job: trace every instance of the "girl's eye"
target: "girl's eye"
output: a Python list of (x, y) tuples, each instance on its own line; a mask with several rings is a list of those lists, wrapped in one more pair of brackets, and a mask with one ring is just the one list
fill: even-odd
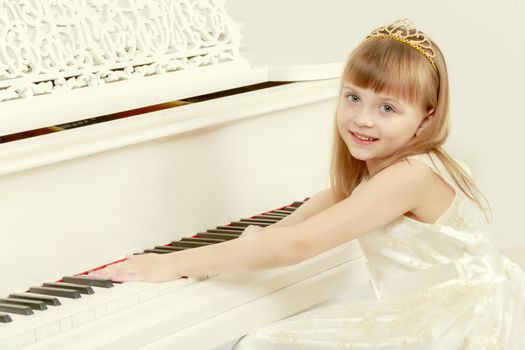
[(355, 95), (348, 95), (347, 97), (349, 98), (351, 102), (357, 102), (359, 99), (360, 98)]
[(384, 112), (385, 111), (387, 113), (395, 112), (394, 108), (392, 106), (388, 105), (383, 105), (382, 107)]

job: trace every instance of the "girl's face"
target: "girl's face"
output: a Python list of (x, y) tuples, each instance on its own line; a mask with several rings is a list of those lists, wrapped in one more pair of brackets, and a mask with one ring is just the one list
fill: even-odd
[[(400, 100), (385, 94), (377, 93), (372, 90), (359, 88), (350, 83), (345, 83), (339, 101), (337, 113), (338, 130), (353, 157), (366, 162), (371, 176), (378, 172), (388, 157), (401, 148), (424, 128), (433, 112), (433, 110), (426, 112), (419, 107)], [(374, 141), (359, 141), (354, 134), (359, 134), (363, 137), (372, 137)]]

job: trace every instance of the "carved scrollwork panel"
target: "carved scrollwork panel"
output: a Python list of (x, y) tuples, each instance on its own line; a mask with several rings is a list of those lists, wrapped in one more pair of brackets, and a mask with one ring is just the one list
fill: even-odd
[(231, 19), (224, 8), (224, 0), (51, 0), (47, 1), (31, 0), (0, 0), (0, 101), (22, 98), (64, 89), (73, 89), (109, 83), (116, 81), (233, 61), (239, 60), (240, 32), (239, 25)]

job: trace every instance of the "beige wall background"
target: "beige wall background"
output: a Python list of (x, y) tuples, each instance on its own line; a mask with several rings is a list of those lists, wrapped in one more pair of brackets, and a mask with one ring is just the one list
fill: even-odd
[[(522, 181), (525, 177), (525, 160), (521, 153), (525, 146), (525, 109), (523, 105), (525, 93), (525, 67), (522, 60), (525, 55), (525, 28), (523, 22), (525, 11), (525, 0), (483, 1), (434, 1), (396, 0), (354, 1), (332, 0), (316, 1), (292, 0), (284, 1), (270, 0), (262, 1), (228, 0), (226, 6), (231, 16), (238, 22), (244, 23), (242, 51), (254, 66), (267, 65), (316, 65), (344, 61), (355, 45), (375, 27), (389, 23), (397, 19), (408, 17), (440, 46), (447, 62), (451, 87), (451, 133), (445, 147), (453, 156), (466, 162), (472, 170), (474, 179), (490, 202), (493, 210), (493, 232), (501, 247), (525, 244), (525, 230), (522, 219), (525, 209), (525, 188)], [(326, 140), (326, 152), (329, 152), (330, 141)]]

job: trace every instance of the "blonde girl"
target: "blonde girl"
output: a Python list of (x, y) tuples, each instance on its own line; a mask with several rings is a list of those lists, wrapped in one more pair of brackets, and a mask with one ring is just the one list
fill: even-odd
[(500, 254), (489, 228), (488, 206), (471, 178), (467, 167), (459, 164), (443, 148), (449, 132), (449, 89), (446, 65), (439, 47), (408, 20), (400, 20), (371, 32), (350, 54), (343, 71), (334, 127), (334, 139), (330, 187), (314, 195), (287, 218), (263, 229), (249, 227), (240, 239), (169, 254), (135, 256), (98, 272), (94, 276), (121, 281), (137, 280), (159, 282), (186, 276), (197, 276), (266, 269), (296, 264), (356, 238), (364, 254), (377, 301), (345, 302), (315, 308), (271, 324), (242, 338), (236, 345), (235, 349), (525, 349), (525, 273), (518, 266)]

